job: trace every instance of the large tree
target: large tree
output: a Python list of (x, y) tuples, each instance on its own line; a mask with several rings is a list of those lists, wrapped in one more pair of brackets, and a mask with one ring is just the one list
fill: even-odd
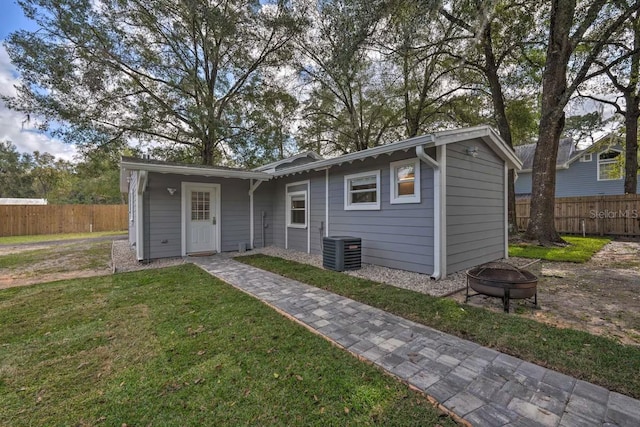
[(303, 119), (301, 148), (318, 147), (323, 154), (341, 154), (366, 149), (398, 138), (398, 134), (393, 131), (401, 126), (396, 101), (389, 85), (390, 79), (372, 47), (372, 37), (386, 13), (387, 4), (383, 1), (360, 0), (356, 1), (328, 0), (317, 4), (310, 14), (311, 29), (298, 38), (299, 57), (297, 63), (303, 83), (308, 87), (302, 115)]
[(390, 70), (388, 74), (392, 77), (390, 84), (402, 101), (401, 105), (404, 127), (404, 137), (410, 138), (443, 126), (451, 121), (449, 117), (454, 102), (459, 99), (460, 91), (466, 85), (453, 77), (457, 62), (448, 55), (450, 44), (458, 44), (460, 40), (456, 31), (457, 27), (440, 15), (437, 5), (409, 0), (393, 0), (388, 16), (374, 38), (375, 45)]
[[(516, 122), (516, 134), (522, 137), (529, 125), (518, 120), (524, 117), (532, 118), (531, 114), (526, 114), (533, 87), (536, 82), (531, 76), (536, 74), (537, 65), (526, 56), (530, 47), (531, 39), (535, 38), (535, 27), (536, 5), (531, 2), (523, 2), (466, 0), (452, 3), (451, 9), (443, 7), (439, 10), (442, 15), (461, 30), (454, 39), (457, 43), (449, 45), (448, 54), (457, 60), (463, 70), (470, 70), (472, 79), (474, 74), (480, 74), (481, 88), (486, 89), (490, 96), (494, 122), (503, 140), (511, 147), (515, 145), (512, 128), (512, 122)], [(514, 171), (510, 169), (508, 180), (508, 215), (511, 230), (517, 230), (514, 182), (515, 178)], [(511, 100), (504, 94), (509, 89)], [(516, 141), (523, 144), (528, 141)], [(460, 43), (465, 47), (460, 49)]]
[[(525, 236), (544, 245), (563, 242), (556, 230), (554, 224), (556, 161), (560, 137), (565, 123), (565, 108), (578, 87), (588, 78), (599, 74), (593, 71), (593, 66), (601, 57), (603, 51), (623, 29), (625, 23), (640, 7), (640, 1), (627, 1), (613, 2), (606, 0), (576, 1), (578, 0), (551, 0), (548, 42), (543, 76), (540, 125), (533, 166), (531, 209), (530, 220)], [(629, 55), (627, 54), (611, 60), (617, 61)]]
[(38, 23), (39, 29), (33, 32), (19, 31), (11, 34), (5, 45), (22, 78), (17, 97), (3, 99), (10, 107), (23, 112), (33, 119), (43, 116), (45, 125), (55, 123), (52, 129), (68, 141), (89, 143), (128, 139), (163, 142), (179, 147), (187, 146), (199, 154), (202, 163), (209, 164), (220, 161), (223, 150), (245, 130), (244, 114), (256, 105), (251, 103), (276, 80), (277, 67), (290, 55), (289, 42), (300, 28), (301, 20), (294, 18), (291, 5), (281, 0), (157, 0), (150, 2), (143, 0), (19, 0), (27, 16)]
[[(610, 99), (593, 93), (594, 88), (586, 88), (592, 92), (588, 94), (582, 93), (581, 96), (588, 98), (613, 106), (617, 114), (624, 118), (625, 132), (625, 166), (624, 193), (629, 194), (637, 194), (638, 166), (638, 121), (640, 117), (640, 12), (635, 12), (625, 26), (626, 30), (618, 40), (616, 44), (610, 47), (608, 54), (615, 58), (609, 62), (597, 61), (598, 72), (603, 72), (607, 77), (613, 92), (617, 95), (615, 99)], [(619, 58), (620, 52), (624, 52), (624, 58)], [(602, 89), (601, 86), (594, 89)]]
[(30, 174), (33, 164), (33, 160), (32, 156), (19, 153), (15, 145), (8, 141), (0, 141), (0, 197), (5, 198), (28, 198), (35, 197), (35, 192), (33, 188), (33, 179)]

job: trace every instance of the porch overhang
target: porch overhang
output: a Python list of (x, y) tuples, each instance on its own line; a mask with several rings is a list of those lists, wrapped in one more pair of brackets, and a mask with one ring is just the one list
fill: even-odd
[(157, 173), (199, 176), (206, 177), (232, 178), (243, 179), (250, 179), (266, 181), (271, 179), (272, 175), (263, 172), (234, 169), (199, 166), (191, 166), (131, 160), (123, 158), (121, 162), (121, 171), (139, 170)]

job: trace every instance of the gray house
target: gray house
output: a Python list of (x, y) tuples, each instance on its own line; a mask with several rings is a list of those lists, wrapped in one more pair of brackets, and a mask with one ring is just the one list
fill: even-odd
[(323, 236), (354, 236), (362, 239), (362, 262), (428, 274), (437, 279), (455, 271), (507, 256), (506, 181), (508, 168), (519, 169), (522, 163), (492, 128), (482, 127), (440, 132), (393, 143), (325, 160), (316, 153), (308, 152), (252, 170), (197, 166), (123, 157), (121, 163), (121, 190), (129, 195), (129, 241), (135, 246), (138, 260), (235, 250), (242, 246), (249, 248), (273, 245), (315, 254), (321, 253)]
[[(624, 176), (621, 160), (624, 156), (624, 149), (609, 136), (598, 141), (587, 148), (582, 150), (577, 149), (576, 144), (571, 138), (565, 138), (560, 141), (556, 165), (556, 197), (566, 197), (612, 195), (624, 194)], [(528, 144), (515, 147), (515, 152), (522, 162), (522, 170), (518, 172), (518, 177), (515, 182), (515, 190), (516, 196), (527, 197), (531, 196), (532, 180), (532, 168), (536, 144)]]

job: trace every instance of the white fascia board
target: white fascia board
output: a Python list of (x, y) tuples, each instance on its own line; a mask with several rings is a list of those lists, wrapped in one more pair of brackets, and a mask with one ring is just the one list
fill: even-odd
[(369, 157), (376, 157), (382, 154), (392, 153), (396, 151), (407, 150), (419, 145), (429, 144), (434, 142), (434, 135), (424, 135), (409, 139), (375, 147), (329, 159), (321, 160), (306, 164), (274, 172), (273, 176), (277, 177), (295, 174), (312, 170), (321, 170), (336, 165), (352, 162), (356, 160), (362, 160)]
[(320, 170), (324, 168), (364, 159), (370, 157), (376, 157), (382, 154), (387, 154), (399, 151), (405, 151), (418, 146), (423, 146), (427, 148), (431, 146), (437, 146), (474, 139), (481, 139), (490, 145), (495, 152), (509, 164), (510, 168), (520, 170), (522, 166), (521, 161), (496, 132), (489, 125), (437, 132), (432, 134), (424, 135), (356, 152), (329, 159), (316, 161), (311, 163), (273, 172), (273, 176), (277, 177), (291, 175), (312, 170)]
[(122, 193), (129, 193), (129, 189), (130, 171), (125, 169), (126, 168), (121, 168), (120, 171), (120, 180), (119, 185), (121, 194)]
[(210, 168), (173, 165), (168, 165), (144, 163), (130, 162), (123, 161), (120, 168), (130, 170), (140, 170), (166, 174), (171, 173), (175, 174), (200, 176), (209, 177), (233, 178), (246, 179), (270, 180), (272, 175), (261, 172)]
[(137, 176), (138, 177), (137, 184), (137, 192), (140, 196), (141, 195), (146, 191), (146, 188), (148, 180), (148, 172), (146, 171), (140, 171)]
[(463, 141), (475, 139), (481, 139), (486, 143), (504, 160), (508, 163), (510, 168), (518, 170), (522, 169), (522, 163), (515, 153), (506, 143), (492, 127), (484, 125), (475, 127), (438, 132), (435, 135), (436, 140), (434, 145), (438, 146)]
[(310, 150), (284, 159), (266, 164), (252, 169), (253, 171), (257, 171), (266, 172), (271, 171), (271, 172), (275, 171), (277, 166), (289, 163), (300, 158), (309, 157), (315, 160), (321, 160), (324, 158), (315, 152)]

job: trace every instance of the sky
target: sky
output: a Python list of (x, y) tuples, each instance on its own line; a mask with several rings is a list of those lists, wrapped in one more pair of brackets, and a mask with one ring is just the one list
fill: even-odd
[[(27, 123), (23, 114), (9, 109), (0, 100), (0, 141), (11, 141), (20, 153), (30, 153), (34, 151), (47, 152), (59, 158), (72, 161), (77, 151), (74, 146), (63, 142), (33, 128), (33, 124)], [(0, 0), (0, 40), (2, 44), (0, 48), (0, 92), (4, 95), (15, 95), (14, 85), (18, 83), (18, 74), (10, 62), (4, 43), (10, 33), (21, 29), (34, 30), (37, 26), (24, 16), (20, 7), (12, 0)]]
[[(46, 134), (34, 128), (32, 123), (25, 122), (25, 116), (18, 112), (10, 110), (0, 100), (0, 141), (11, 141), (21, 153), (32, 153), (33, 151), (48, 152), (59, 158), (72, 161), (78, 152), (73, 145), (67, 144)], [(22, 29), (34, 31), (37, 27), (35, 23), (27, 19), (23, 14), (21, 9), (14, 0), (0, 0), (0, 92), (4, 95), (15, 95), (14, 85), (18, 83), (18, 73), (12, 65), (3, 43), (11, 32)], [(573, 106), (574, 111), (567, 111), (569, 115), (576, 114), (581, 114), (594, 108), (593, 103)], [(605, 117), (613, 114), (610, 107), (605, 107)]]

